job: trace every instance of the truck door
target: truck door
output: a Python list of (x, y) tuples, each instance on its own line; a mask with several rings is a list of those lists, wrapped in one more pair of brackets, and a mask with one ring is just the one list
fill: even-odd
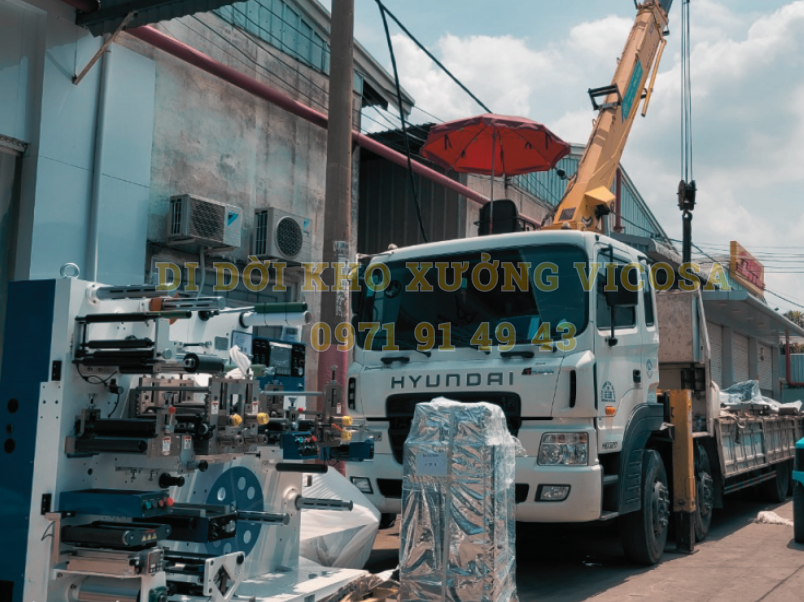
[(641, 315), (644, 326), (642, 330), (642, 367), (641, 382), (648, 403), (656, 403), (656, 396), (659, 379), (658, 360), (659, 338), (658, 321), (655, 300), (655, 292), (650, 284), (649, 267), (643, 260), (643, 268), (642, 279), (643, 283)]
[[(624, 268), (633, 260), (624, 254), (604, 248), (597, 254), (600, 267), (595, 285), (595, 343), (598, 407), (599, 453), (615, 452), (621, 450), (624, 430), (632, 410), (643, 391), (641, 381), (644, 371), (642, 352), (643, 342), (643, 328), (639, 327), (643, 314), (644, 298), (640, 298), (638, 307), (620, 307), (613, 309), (608, 305), (605, 293), (605, 286), (622, 286), (622, 282), (615, 282), (615, 274), (624, 273), (632, 285), (637, 286), (640, 278), (637, 270)], [(616, 269), (608, 266), (612, 263), (616, 264)], [(612, 318), (614, 323), (613, 338), (612, 333)]]

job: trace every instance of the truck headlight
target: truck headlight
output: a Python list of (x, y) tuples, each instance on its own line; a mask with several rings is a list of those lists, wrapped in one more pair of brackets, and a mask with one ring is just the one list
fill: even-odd
[(588, 465), (588, 433), (549, 433), (542, 436), (538, 457), (538, 465)]

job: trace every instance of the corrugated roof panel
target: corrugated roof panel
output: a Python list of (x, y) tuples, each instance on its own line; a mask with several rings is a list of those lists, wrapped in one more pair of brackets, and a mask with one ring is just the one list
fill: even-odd
[(135, 15), (126, 28), (132, 28), (181, 17), (200, 12), (206, 12), (235, 3), (231, 0), (104, 0), (101, 9), (90, 13), (81, 13), (76, 16), (76, 23), (87, 28), (95, 37), (108, 33), (113, 33), (127, 15), (133, 11)]

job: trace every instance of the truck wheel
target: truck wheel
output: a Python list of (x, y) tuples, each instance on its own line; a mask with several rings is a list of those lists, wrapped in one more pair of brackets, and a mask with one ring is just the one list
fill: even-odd
[(799, 482), (795, 482), (794, 486), (793, 501), (794, 525), (794, 536), (795, 542), (804, 544), (804, 486)]
[(790, 462), (782, 462), (775, 465), (776, 478), (763, 482), (760, 486), (762, 497), (766, 502), (779, 503), (786, 501), (791, 475)]
[(647, 565), (654, 565), (661, 559), (667, 539), (670, 510), (670, 499), (665, 468), (658, 452), (646, 449), (643, 462), (641, 487), (642, 493), (641, 510), (622, 516), (620, 522), (620, 532), (621, 540), (627, 559), (637, 563)]
[(696, 483), (696, 511), (694, 519), (695, 537), (698, 542), (703, 541), (706, 537), (710, 528), (714, 503), (714, 482), (711, 474), (711, 468), (707, 453), (701, 445), (696, 447), (697, 452), (696, 457), (695, 475)]
[(379, 529), (388, 529), (394, 526), (396, 521), (396, 514), (392, 513), (381, 513), (379, 525)]

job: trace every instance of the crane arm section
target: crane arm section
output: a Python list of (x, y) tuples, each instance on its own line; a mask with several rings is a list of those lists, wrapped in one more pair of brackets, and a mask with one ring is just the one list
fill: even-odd
[[(647, 0), (637, 6), (637, 16), (614, 75), (611, 86), (589, 91), (593, 104), (599, 113), (575, 175), (569, 182), (563, 198), (556, 211), (553, 223), (543, 229), (599, 230), (601, 218), (611, 212), (611, 206), (615, 199), (611, 189), (640, 101), (645, 98), (642, 114), (646, 113), (662, 52), (666, 43), (665, 32), (669, 20), (668, 13), (672, 0)], [(599, 105), (595, 98), (605, 98)], [(647, 91), (646, 86), (649, 76), (651, 80)]]

